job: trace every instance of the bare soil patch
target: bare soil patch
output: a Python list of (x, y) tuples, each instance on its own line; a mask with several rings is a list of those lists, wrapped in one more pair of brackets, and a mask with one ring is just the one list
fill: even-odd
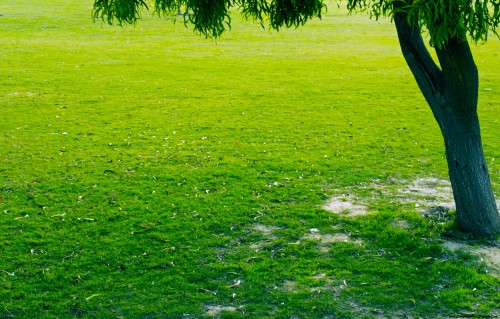
[(253, 250), (257, 251), (261, 250), (265, 242), (271, 241), (276, 239), (276, 238), (273, 234), (276, 230), (280, 229), (280, 228), (272, 226), (267, 226), (260, 223), (256, 223), (258, 224), (253, 225), (252, 230), (254, 232), (260, 232), (265, 237), (265, 241), (259, 241), (261, 242), (251, 244), (250, 247)]
[(323, 209), (341, 215), (349, 217), (361, 216), (370, 213), (368, 209), (369, 203), (376, 200), (382, 196), (389, 198), (394, 198), (394, 201), (398, 203), (414, 204), (416, 209), (423, 215), (430, 209), (434, 207), (443, 207), (450, 210), (455, 208), (451, 187), (449, 181), (439, 179), (432, 177), (427, 178), (418, 178), (412, 181), (395, 180), (396, 188), (392, 185), (385, 185), (375, 182), (367, 186), (361, 186), (360, 189), (372, 189), (374, 195), (370, 198), (359, 198), (351, 194), (357, 190), (351, 187), (348, 194), (337, 196), (329, 200)]
[(366, 215), (368, 213), (367, 206), (357, 203), (354, 197), (347, 195), (348, 196), (343, 195), (343, 196), (334, 197), (322, 208), (326, 210), (330, 211), (336, 214), (340, 214), (351, 217)]
[(266, 237), (274, 238), (273, 233), (273, 232), (279, 229), (280, 228), (272, 226), (268, 226), (258, 223), (254, 225), (253, 230), (259, 232), (260, 232)]
[(213, 305), (205, 306), (206, 314), (207, 315), (211, 317), (217, 317), (223, 312), (233, 312), (239, 310), (235, 307), (229, 306)]
[[(342, 216), (349, 217), (361, 216), (370, 213), (367, 208), (371, 202), (376, 200), (383, 196), (395, 198), (395, 202), (407, 204), (414, 204), (416, 210), (423, 216), (432, 222), (443, 223), (450, 221), (453, 216), (452, 211), (455, 207), (451, 186), (449, 181), (431, 177), (419, 178), (412, 181), (394, 180), (396, 185), (385, 185), (375, 182), (368, 186), (363, 186), (359, 189), (373, 189), (372, 194), (379, 194), (368, 198), (359, 198), (352, 194), (356, 191), (355, 187), (344, 190), (348, 194), (334, 197), (322, 208)], [(489, 274), (500, 277), (500, 243), (489, 245), (480, 245), (472, 246), (459, 241), (445, 240), (442, 245), (452, 251), (462, 250), (478, 256), (488, 267)], [(326, 235), (314, 233), (304, 236), (304, 239), (314, 239), (322, 242), (321, 246), (337, 241), (351, 241), (347, 234)], [(391, 225), (408, 229), (410, 225), (404, 220), (395, 220)], [(497, 206), (500, 207), (500, 200), (497, 200)]]
[(487, 268), (488, 273), (496, 277), (500, 277), (500, 240), (487, 246), (485, 245), (477, 245), (471, 246), (466, 243), (455, 241), (447, 240), (442, 242), (442, 246), (450, 250), (455, 252), (460, 250), (477, 256), (487, 265), (488, 269)]
[(452, 191), (450, 181), (438, 179), (433, 177), (428, 178), (418, 178), (413, 181), (404, 183), (398, 188), (398, 196), (401, 202), (417, 202), (415, 206), (417, 208), (422, 207), (418, 210), (422, 213), (425, 209), (425, 207), (431, 207), (436, 206), (445, 207), (453, 210), (455, 206), (454, 204)]
[(319, 249), (323, 252), (328, 252), (331, 244), (334, 243), (340, 242), (360, 244), (363, 242), (360, 240), (353, 240), (349, 234), (342, 233), (332, 234), (321, 234), (318, 229), (311, 229), (309, 234), (305, 234), (302, 238), (302, 240), (313, 240), (318, 241)]

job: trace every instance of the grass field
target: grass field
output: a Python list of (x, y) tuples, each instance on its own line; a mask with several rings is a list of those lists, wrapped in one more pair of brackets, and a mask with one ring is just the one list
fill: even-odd
[[(197, 36), (180, 24), (145, 15), (135, 27), (118, 28), (91, 22), (91, 1), (68, 1), (13, 0), (0, 3), (0, 254), (0, 318), (415, 318), (480, 317), (499, 315), (500, 283), (498, 273), (480, 257), (463, 249), (451, 250), (441, 244), (452, 234), (453, 212), (440, 219), (424, 218), (417, 208), (433, 202), (439, 194), (413, 194), (403, 191), (420, 179), (441, 190), (447, 173), (442, 140), (438, 129), (400, 53), (393, 25), (388, 21), (375, 22), (362, 15), (348, 16), (332, 7), (323, 19), (298, 29), (271, 32), (234, 15), (233, 30), (216, 41)], [(473, 47), (480, 74), (480, 114), (484, 147), (495, 194), (500, 193), (499, 139), (500, 72), (500, 41), (492, 36), (489, 44)], [(322, 209), (332, 197), (365, 205), (368, 214), (355, 217)], [(475, 242), (467, 246), (499, 247), (499, 242)]]

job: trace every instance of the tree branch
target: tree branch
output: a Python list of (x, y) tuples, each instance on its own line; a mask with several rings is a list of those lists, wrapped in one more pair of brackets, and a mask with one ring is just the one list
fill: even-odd
[(420, 30), (416, 22), (412, 23), (409, 22), (407, 13), (403, 12), (398, 12), (394, 14), (394, 19), (402, 52), (409, 67), (415, 78), (418, 85), (429, 105), (442, 104), (442, 94), (444, 90), (444, 79), (442, 71), (436, 64), (425, 45), (421, 36)]
[(468, 43), (464, 35), (463, 39), (455, 36), (439, 47), (436, 47), (436, 51), (442, 70), (443, 75), (446, 80), (446, 90), (453, 90), (457, 92), (462, 92), (460, 100), (453, 101), (457, 109), (463, 111), (476, 111), (478, 100), (478, 87), (479, 81), (478, 70)]

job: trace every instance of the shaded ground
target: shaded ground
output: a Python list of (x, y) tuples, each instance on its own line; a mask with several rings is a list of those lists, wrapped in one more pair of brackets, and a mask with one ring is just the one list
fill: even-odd
[[(441, 223), (448, 222), (452, 217), (451, 211), (455, 209), (451, 187), (448, 181), (435, 178), (419, 178), (413, 181), (396, 181), (396, 188), (374, 183), (371, 187), (377, 190), (382, 194), (388, 196), (393, 196), (397, 202), (413, 204), (417, 211), (432, 222)], [(452, 251), (461, 251), (478, 256), (481, 260), (487, 264), (489, 273), (500, 278), (500, 243), (498, 240), (479, 244), (475, 242), (471, 245), (466, 242), (455, 239), (450, 239), (442, 241), (442, 246)], [(376, 198), (359, 198), (351, 194), (347, 194), (333, 197), (323, 208), (336, 214), (353, 217), (376, 212), (369, 210), (370, 201), (376, 200)], [(403, 220), (399, 220), (397, 226), (404, 228), (408, 227), (407, 222)], [(496, 206), (500, 206), (499, 200)]]

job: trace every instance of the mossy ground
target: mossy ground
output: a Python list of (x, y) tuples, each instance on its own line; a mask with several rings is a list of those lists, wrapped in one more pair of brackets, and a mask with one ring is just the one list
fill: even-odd
[[(269, 32), (234, 15), (233, 29), (217, 42), (194, 35), (180, 23), (174, 24), (146, 15), (136, 27), (111, 27), (90, 21), (91, 2), (65, 1), (50, 2), (17, 0), (0, 3), (0, 130), (1, 134), (0, 189), (0, 318), (363, 318), (475, 316), (497, 314), (500, 302), (499, 279), (489, 274), (487, 266), (476, 255), (446, 250), (440, 244), (441, 233), (449, 231), (450, 223), (434, 223), (422, 217), (411, 203), (402, 202), (372, 184), (398, 189), (398, 182), (429, 177), (446, 178), (447, 169), (441, 135), (402, 58), (390, 21), (372, 22), (365, 16), (348, 16), (332, 7), (323, 19), (298, 29)], [(484, 147), (495, 193), (500, 191), (498, 106), (500, 102), (499, 41), (492, 37), (490, 43), (473, 48), (481, 75), (480, 114)], [(331, 213), (321, 208), (331, 197), (348, 193), (359, 198), (370, 198), (369, 210), (375, 213), (353, 218)]]

